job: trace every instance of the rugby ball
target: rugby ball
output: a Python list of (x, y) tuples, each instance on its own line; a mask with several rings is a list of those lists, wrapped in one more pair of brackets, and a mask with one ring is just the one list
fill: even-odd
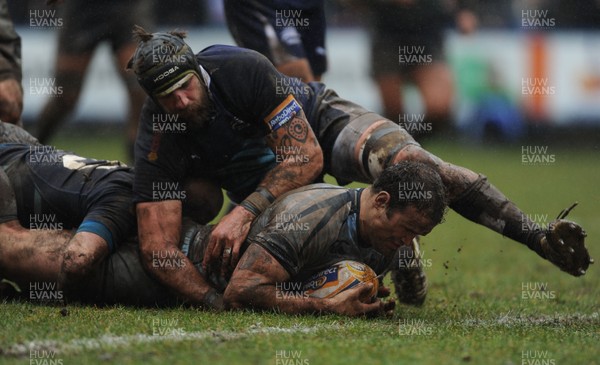
[(350, 260), (345, 260), (337, 263), (332, 266), (317, 273), (311, 276), (308, 280), (303, 283), (303, 290), (309, 297), (320, 298), (330, 298), (363, 282), (373, 282), (373, 288), (369, 297), (373, 297), (377, 294), (378, 286), (378, 281), (376, 273), (366, 264)]

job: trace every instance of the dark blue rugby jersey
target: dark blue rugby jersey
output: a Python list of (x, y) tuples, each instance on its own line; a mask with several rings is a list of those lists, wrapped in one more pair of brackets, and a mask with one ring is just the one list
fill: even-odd
[(132, 194), (133, 172), (129, 167), (117, 165), (112, 162), (84, 158), (49, 146), (38, 145), (34, 146), (18, 144), (0, 144), (0, 166), (6, 171), (16, 196), (19, 223), (24, 227), (31, 229), (78, 229), (84, 220), (101, 224), (100, 232), (81, 228), (89, 232), (97, 233), (108, 241), (111, 250), (125, 238), (135, 232), (136, 224), (132, 202)]
[(293, 280), (303, 281), (313, 274), (343, 260), (354, 260), (367, 264), (378, 274), (382, 274), (394, 258), (388, 258), (360, 239), (358, 226), (359, 218), (361, 189), (348, 189), (326, 184), (314, 184), (290, 192), (280, 197), (257, 218), (250, 230), (246, 244), (255, 243), (267, 250), (288, 272)]
[[(197, 54), (197, 60), (206, 73), (204, 77), (209, 86), (209, 96), (214, 106), (212, 116), (207, 126), (200, 128), (185, 124), (185, 120), (176, 120), (182, 128), (178, 130), (156, 130), (157, 115), (165, 112), (151, 98), (147, 99), (143, 109), (136, 144), (136, 155), (134, 191), (136, 202), (162, 200), (170, 200), (174, 197), (183, 197), (183, 182), (188, 177), (209, 179), (218, 183), (221, 187), (242, 199), (251, 193), (268, 172), (276, 165), (275, 153), (266, 145), (265, 136), (288, 122), (302, 108), (307, 116), (312, 114), (315, 95), (323, 86), (317, 83), (308, 85), (279, 73), (266, 58), (257, 52), (237, 47), (218, 45), (207, 48)], [(174, 194), (156, 194), (156, 189), (167, 186), (173, 190)]]

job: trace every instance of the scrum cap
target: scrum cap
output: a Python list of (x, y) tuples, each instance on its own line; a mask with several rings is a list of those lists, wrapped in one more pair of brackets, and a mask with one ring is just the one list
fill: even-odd
[(181, 86), (194, 75), (200, 76), (199, 67), (195, 56), (188, 44), (184, 40), (186, 33), (176, 31), (156, 33), (147, 33), (142, 27), (134, 26), (134, 36), (138, 41), (138, 45), (134, 54), (128, 63), (127, 69), (131, 69), (136, 73), (139, 84), (152, 97), (159, 97), (167, 95)]

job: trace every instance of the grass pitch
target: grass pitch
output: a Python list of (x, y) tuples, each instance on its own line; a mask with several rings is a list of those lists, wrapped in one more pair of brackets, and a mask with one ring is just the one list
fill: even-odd
[[(180, 308), (164, 310), (120, 307), (98, 308), (72, 305), (65, 317), (58, 306), (33, 303), (0, 303), (0, 364), (273, 364), (277, 365), (358, 364), (600, 364), (600, 308), (599, 269), (600, 205), (598, 151), (594, 149), (567, 150), (551, 144), (535, 144), (547, 149), (522, 148), (526, 145), (478, 147), (432, 141), (425, 146), (440, 157), (484, 174), (536, 221), (544, 225), (575, 200), (581, 204), (568, 216), (582, 225), (588, 233), (587, 245), (597, 262), (583, 278), (574, 278), (560, 271), (525, 247), (468, 221), (450, 211), (444, 223), (423, 239), (424, 264), (430, 283), (428, 298), (422, 309), (399, 305), (393, 318), (351, 319), (330, 315), (319, 317), (246, 312), (216, 313)], [(63, 136), (55, 141), (58, 147), (96, 158), (125, 159), (122, 138), (99, 134), (94, 140)]]

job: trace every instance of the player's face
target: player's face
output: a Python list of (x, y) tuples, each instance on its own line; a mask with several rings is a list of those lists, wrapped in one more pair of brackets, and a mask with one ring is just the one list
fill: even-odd
[(425, 235), (431, 231), (434, 226), (429, 218), (420, 213), (415, 207), (410, 206), (402, 211), (394, 211), (390, 214), (386, 214), (385, 208), (381, 209), (369, 223), (368, 241), (378, 251), (387, 256), (393, 255), (400, 246), (405, 245), (409, 245), (413, 239), (418, 235)]
[(169, 113), (178, 114), (180, 117), (196, 126), (204, 126), (209, 117), (211, 108), (210, 101), (207, 91), (201, 83), (197, 76), (193, 76), (179, 88), (167, 95), (157, 98), (160, 105)]

